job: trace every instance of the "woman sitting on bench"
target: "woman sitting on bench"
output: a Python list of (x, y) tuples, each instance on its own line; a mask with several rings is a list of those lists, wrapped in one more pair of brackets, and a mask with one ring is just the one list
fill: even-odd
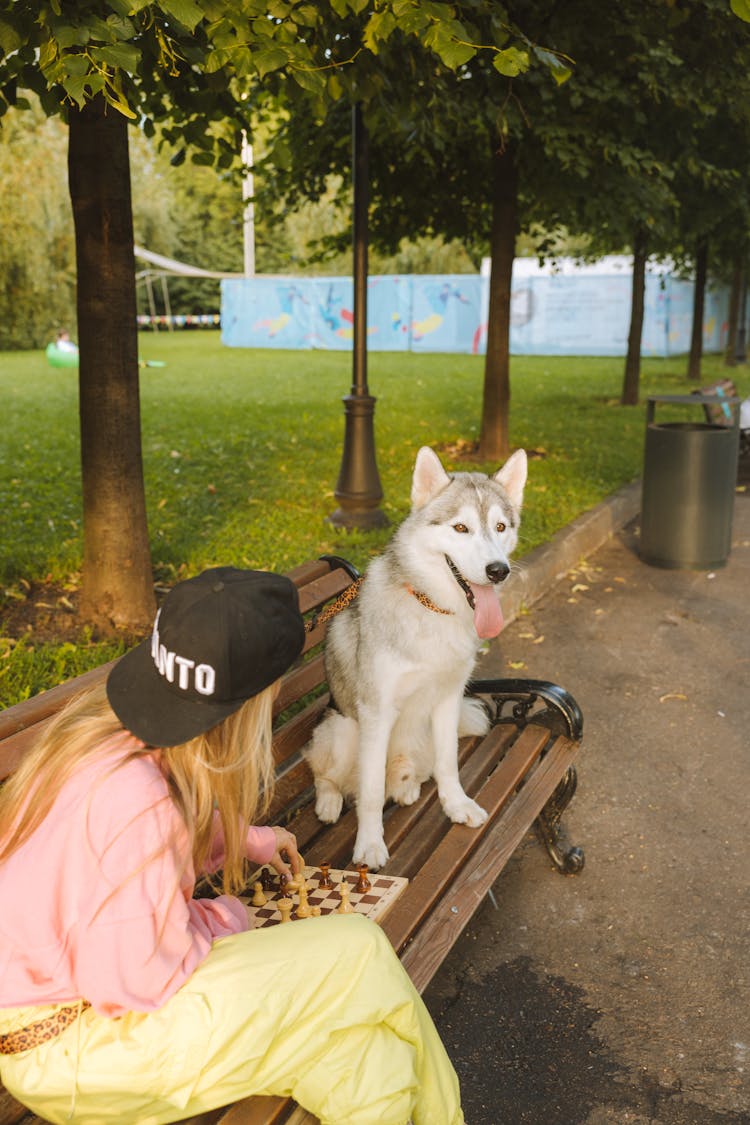
[[(237, 893), (245, 886), (246, 862), (269, 863), (282, 875), (302, 869), (295, 838), (287, 829), (249, 826), (267, 809), (273, 783), (271, 716), (279, 679), (303, 649), (304, 627), (292, 581), (266, 572), (216, 568), (173, 588), (157, 616), (152, 637), (121, 657), (103, 686), (78, 697), (48, 727), (38, 745), (0, 793), (0, 1071), (4, 1086), (32, 1111), (54, 1123), (159, 1125), (258, 1094), (290, 1096), (325, 1123), (348, 1125), (461, 1125), (457, 1078), (424, 1005), (378, 925), (357, 915), (332, 915), (254, 931)], [(193, 899), (196, 874), (222, 870), (221, 895), (214, 899)]]

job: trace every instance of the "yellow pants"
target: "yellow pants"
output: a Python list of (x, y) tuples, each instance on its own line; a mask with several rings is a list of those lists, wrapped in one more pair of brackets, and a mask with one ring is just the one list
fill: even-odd
[[(0, 1056), (0, 1075), (8, 1091), (37, 1114), (53, 1123), (161, 1125), (255, 1094), (289, 1095), (326, 1125), (438, 1125), (462, 1125), (457, 1077), (422, 1001), (378, 926), (356, 915), (333, 915), (236, 935), (216, 942), (211, 952), (187, 983), (157, 1012), (106, 1019), (88, 1009), (58, 1037), (20, 1054)], [(0, 1010), (0, 1034), (49, 1015), (50, 1008)]]

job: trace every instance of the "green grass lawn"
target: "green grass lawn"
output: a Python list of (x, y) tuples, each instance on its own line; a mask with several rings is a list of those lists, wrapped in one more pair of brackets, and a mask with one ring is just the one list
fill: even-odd
[[(337, 507), (334, 492), (340, 464), (344, 421), (341, 398), (351, 390), (351, 356), (345, 353), (227, 349), (216, 331), (140, 334), (140, 356), (167, 364), (141, 371), (142, 427), (149, 525), (156, 578), (167, 585), (217, 563), (282, 570), (323, 552), (342, 553), (361, 567), (383, 546), (392, 531), (337, 532), (325, 519)], [(518, 558), (583, 512), (641, 473), (645, 408), (618, 406), (624, 362), (621, 358), (515, 357), (512, 363), (511, 443), (538, 452), (531, 460)], [(0, 638), (8, 605), (26, 596), (30, 583), (52, 581), (75, 587), (82, 553), (76, 372), (48, 367), (43, 352), (0, 353), (3, 434), (0, 475), (3, 533), (0, 542)], [(378, 465), (384, 493), (383, 509), (394, 527), (407, 513), (413, 459), (420, 445), (455, 448), (478, 437), (484, 359), (471, 356), (372, 353), (367, 364), (370, 390), (377, 399), (375, 425)], [(41, 645), (33, 636), (0, 640), (0, 705), (7, 705), (107, 658), (122, 646), (94, 644), (85, 634), (74, 643)], [(689, 392), (685, 358), (643, 361), (642, 398), (653, 392)], [(704, 383), (728, 374), (719, 356), (704, 360)], [(742, 394), (750, 392), (750, 378), (743, 367), (730, 371)], [(443, 457), (448, 468), (467, 468), (447, 453)]]

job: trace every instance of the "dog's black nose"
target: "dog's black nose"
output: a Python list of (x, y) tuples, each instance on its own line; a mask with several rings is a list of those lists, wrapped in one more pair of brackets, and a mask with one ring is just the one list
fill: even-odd
[(495, 561), (490, 563), (486, 567), (486, 572), (487, 576), (492, 583), (498, 583), (504, 581), (508, 576), (510, 572), (510, 567), (505, 561)]

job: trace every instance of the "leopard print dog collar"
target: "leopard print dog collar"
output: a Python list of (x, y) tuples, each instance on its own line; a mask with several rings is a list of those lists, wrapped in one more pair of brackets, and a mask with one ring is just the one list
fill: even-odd
[[(326, 623), (351, 604), (358, 597), (364, 576), (355, 581), (334, 601), (327, 606), (318, 614), (305, 624), (306, 632), (310, 633), (313, 629)], [(424, 593), (416, 590), (412, 586), (407, 584), (404, 588), (411, 595), (422, 605), (433, 612), (443, 615), (453, 615), (453, 611), (444, 609), (437, 605)]]

